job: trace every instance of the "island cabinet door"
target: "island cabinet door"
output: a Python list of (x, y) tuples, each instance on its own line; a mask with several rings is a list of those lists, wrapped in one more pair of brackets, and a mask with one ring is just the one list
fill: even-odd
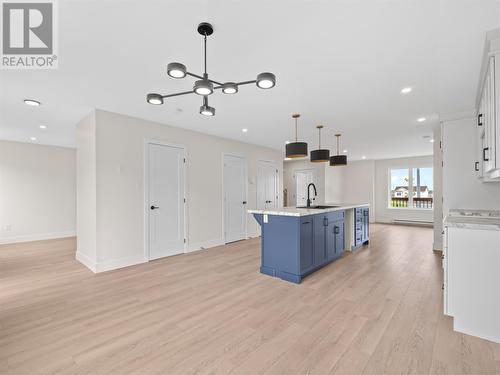
[(326, 242), (325, 240), (327, 259), (328, 261), (332, 260), (336, 258), (335, 245), (335, 231), (336, 221), (335, 221), (330, 218), (328, 220), (328, 225), (326, 229)]
[(301, 274), (308, 270), (312, 268), (314, 264), (313, 243), (313, 217), (311, 216), (301, 218), (300, 223), (300, 268)]
[(326, 214), (319, 214), (314, 216), (314, 252), (314, 265), (319, 266), (326, 262), (326, 230), (328, 226), (328, 218)]
[(343, 255), (344, 249), (344, 222), (343, 220), (339, 220), (334, 223), (335, 253), (335, 258), (339, 258)]

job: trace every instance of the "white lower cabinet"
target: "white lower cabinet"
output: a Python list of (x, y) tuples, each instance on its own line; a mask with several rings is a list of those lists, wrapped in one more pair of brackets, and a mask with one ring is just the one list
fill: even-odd
[(444, 269), (444, 282), (443, 286), (444, 296), (444, 313), (453, 317), (454, 330), (460, 332), (500, 343), (500, 230), (493, 230), (473, 229), (465, 227), (446, 227), (444, 237), (443, 265)]

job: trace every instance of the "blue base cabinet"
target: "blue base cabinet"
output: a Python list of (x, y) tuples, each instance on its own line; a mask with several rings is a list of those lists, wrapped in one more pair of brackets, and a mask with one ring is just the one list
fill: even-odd
[(360, 208), (356, 208), (354, 218), (355, 233), (354, 244), (353, 249), (357, 249), (363, 245), (369, 243), (369, 208), (365, 207)]
[(296, 283), (300, 283), (304, 277), (329, 263), (338, 259), (342, 256), (344, 249), (344, 210), (299, 217), (289, 216), (267, 215), (267, 222), (264, 222), (264, 215), (260, 214), (253, 215), (261, 226), (262, 239), (261, 246), (261, 266), (260, 271), (265, 274)]

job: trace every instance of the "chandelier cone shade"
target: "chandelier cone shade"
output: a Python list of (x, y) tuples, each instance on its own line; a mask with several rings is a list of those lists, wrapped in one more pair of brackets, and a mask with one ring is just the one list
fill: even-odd
[(346, 166), (347, 164), (347, 155), (341, 154), (340, 153), (340, 140), (341, 134), (335, 134), (337, 145), (337, 155), (332, 156), (330, 159), (330, 166)]
[(313, 162), (329, 162), (330, 152), (328, 149), (321, 149), (321, 130), (323, 127), (323, 125), (319, 125), (315, 127), (318, 129), (319, 135), (319, 146), (317, 150), (315, 150), (311, 151), (310, 156), (310, 161)]
[(213, 34), (214, 28), (210, 23), (204, 22), (198, 25), (197, 30), (200, 35), (202, 35), (204, 44), (204, 74), (197, 74), (190, 72), (184, 64), (177, 62), (172, 62), (167, 65), (167, 74), (171, 77), (177, 79), (181, 79), (189, 76), (196, 79), (191, 89), (182, 92), (164, 95), (153, 93), (147, 95), (147, 102), (153, 105), (160, 105), (164, 104), (164, 99), (172, 97), (186, 95), (195, 93), (203, 97), (203, 103), (199, 110), (200, 114), (207, 116), (215, 116), (215, 108), (208, 106), (206, 98), (217, 90), (221, 90), (225, 94), (237, 94), (240, 86), (252, 84), (256, 84), (260, 89), (270, 89), (276, 85), (276, 77), (273, 73), (267, 72), (258, 74), (256, 79), (252, 80), (237, 82), (228, 82), (222, 83), (211, 78), (207, 72), (207, 37)]
[(289, 158), (295, 158), (306, 157), (308, 154), (308, 146), (306, 142), (298, 142), (297, 137), (297, 128), (298, 124), (297, 123), (298, 119), (300, 116), (300, 114), (293, 114), (292, 116), (295, 120), (295, 142), (293, 142), (286, 144), (286, 157)]

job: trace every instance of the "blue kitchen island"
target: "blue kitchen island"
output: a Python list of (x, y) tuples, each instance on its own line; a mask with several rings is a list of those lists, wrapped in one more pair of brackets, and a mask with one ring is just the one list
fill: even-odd
[[(368, 227), (364, 228), (365, 222), (359, 219), (360, 215), (366, 219), (366, 227), (368, 223), (368, 205), (338, 204), (330, 204), (316, 208), (304, 208), (286, 207), (268, 210), (249, 210), (261, 227), (261, 262), (260, 273), (276, 277), (295, 283), (300, 283), (303, 278), (328, 264), (340, 258), (343, 254), (345, 249), (352, 250), (368, 243)], [(362, 232), (363, 236), (357, 234)]]

